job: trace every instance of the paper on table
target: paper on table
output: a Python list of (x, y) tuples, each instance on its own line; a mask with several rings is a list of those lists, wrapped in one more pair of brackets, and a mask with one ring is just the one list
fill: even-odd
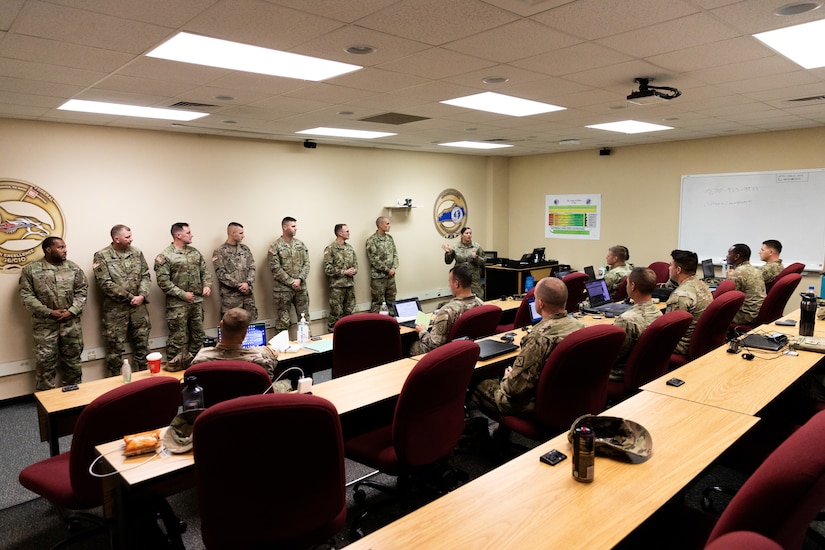
[(300, 350), (302, 346), (299, 344), (290, 344), (288, 332), (286, 329), (277, 334), (269, 341), (269, 345), (276, 350), (280, 352), (294, 352)]

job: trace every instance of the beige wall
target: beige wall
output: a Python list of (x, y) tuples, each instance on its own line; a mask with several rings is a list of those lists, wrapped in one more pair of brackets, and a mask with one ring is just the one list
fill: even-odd
[[(258, 276), (255, 293), (262, 319), (271, 317), (271, 280), (266, 263), (267, 246), (281, 234), (280, 221), (286, 214), (298, 219), (298, 237), (308, 245), (312, 267), (309, 288), (313, 318), (327, 308), (326, 282), (321, 263), (323, 248), (333, 240), (334, 223), (348, 223), (361, 270), (356, 277), (356, 294), (359, 305), (370, 302), (364, 241), (375, 229), (374, 220), (399, 199), (412, 198), (421, 208), (393, 212), (391, 232), (398, 246), (401, 265), (398, 272), (399, 297), (418, 295), (446, 288), (447, 269), (433, 222), (433, 208), (437, 195), (446, 188), (456, 188), (464, 194), (475, 239), (488, 248), (490, 188), (495, 184), (486, 157), (337, 147), (321, 143), (313, 150), (303, 148), (301, 142), (287, 143), (0, 119), (0, 179), (22, 180), (38, 185), (53, 195), (66, 216), (68, 257), (80, 265), (92, 282), (91, 255), (108, 244), (111, 225), (124, 222), (132, 228), (135, 244), (150, 261), (171, 241), (169, 226), (176, 221), (190, 222), (194, 237), (193, 245), (209, 258), (213, 249), (225, 239), (226, 223), (236, 220), (245, 226), (246, 240), (256, 259)], [(0, 274), (0, 317), (2, 321), (0, 365), (33, 358), (29, 318), (17, 295), (17, 275)], [(85, 348), (102, 347), (99, 324), (100, 298), (93, 283), (83, 320)], [(0, 399), (32, 392), (32, 373), (0, 377)], [(154, 337), (166, 335), (162, 294), (154, 283), (150, 307)], [(206, 304), (206, 327), (217, 326), (219, 307), (217, 297)], [(84, 363), (86, 380), (102, 376), (101, 361)], [(315, 322), (312, 330), (325, 333), (325, 323)]]

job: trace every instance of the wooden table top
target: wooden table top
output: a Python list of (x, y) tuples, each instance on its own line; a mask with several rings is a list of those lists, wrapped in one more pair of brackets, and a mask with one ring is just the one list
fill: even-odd
[[(147, 482), (155, 481), (164, 477), (177, 474), (194, 467), (194, 460), (193, 451), (180, 454), (149, 454), (127, 457), (122, 454), (125, 447), (125, 442), (121, 439), (96, 446), (96, 449), (115, 470), (127, 485), (134, 486)], [(169, 427), (164, 427), (161, 432), (162, 436)]]
[[(573, 480), (571, 474), (572, 451), (564, 433), (481, 477), (348, 546), (353, 550), (394, 550), (412, 548), (435, 548), (512, 549), (557, 547), (562, 548), (611, 548), (685, 486), (734, 442), (758, 422), (758, 418), (648, 392), (642, 392), (603, 413), (636, 420), (650, 431), (654, 443), (652, 458), (643, 464), (629, 464), (603, 457), (596, 457), (594, 483), (583, 484)], [(541, 464), (538, 456), (555, 447), (571, 457), (554, 467)]]

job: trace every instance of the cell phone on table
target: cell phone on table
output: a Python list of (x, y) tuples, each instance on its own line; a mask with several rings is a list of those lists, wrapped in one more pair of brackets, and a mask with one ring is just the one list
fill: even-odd
[(675, 387), (679, 387), (685, 383), (684, 381), (678, 378), (670, 378), (666, 383), (667, 385)]
[(567, 458), (567, 455), (555, 449), (554, 449), (540, 456), (540, 462), (553, 466)]

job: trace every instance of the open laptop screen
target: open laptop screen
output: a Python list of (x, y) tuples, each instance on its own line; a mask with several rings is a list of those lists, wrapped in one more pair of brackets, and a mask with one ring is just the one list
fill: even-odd
[(583, 268), (584, 271), (587, 275), (589, 280), (593, 280), (597, 278), (596, 277), (595, 271), (593, 266), (591, 265), (592, 266), (587, 266)]
[(421, 309), (419, 299), (416, 297), (412, 298), (393, 302), (393, 307), (395, 311), (395, 316), (399, 322), (415, 319), (418, 313)]
[(535, 324), (541, 321), (541, 315), (537, 312), (534, 298), (530, 298), (528, 301), (528, 306), (529, 304), (531, 314), (532, 324)]
[(595, 307), (610, 302), (610, 295), (608, 291), (606, 283), (604, 279), (599, 279), (592, 281), (588, 281), (585, 283), (585, 287), (590, 300), (591, 307)]
[[(246, 336), (242, 344), (243, 349), (252, 347), (265, 346), (267, 343), (266, 327), (264, 322), (254, 323), (249, 325)], [(221, 331), (218, 327), (218, 338), (220, 339), (221, 335)]]
[(713, 264), (711, 259), (707, 259), (701, 261), (703, 273), (703, 278), (715, 278), (715, 272)]

